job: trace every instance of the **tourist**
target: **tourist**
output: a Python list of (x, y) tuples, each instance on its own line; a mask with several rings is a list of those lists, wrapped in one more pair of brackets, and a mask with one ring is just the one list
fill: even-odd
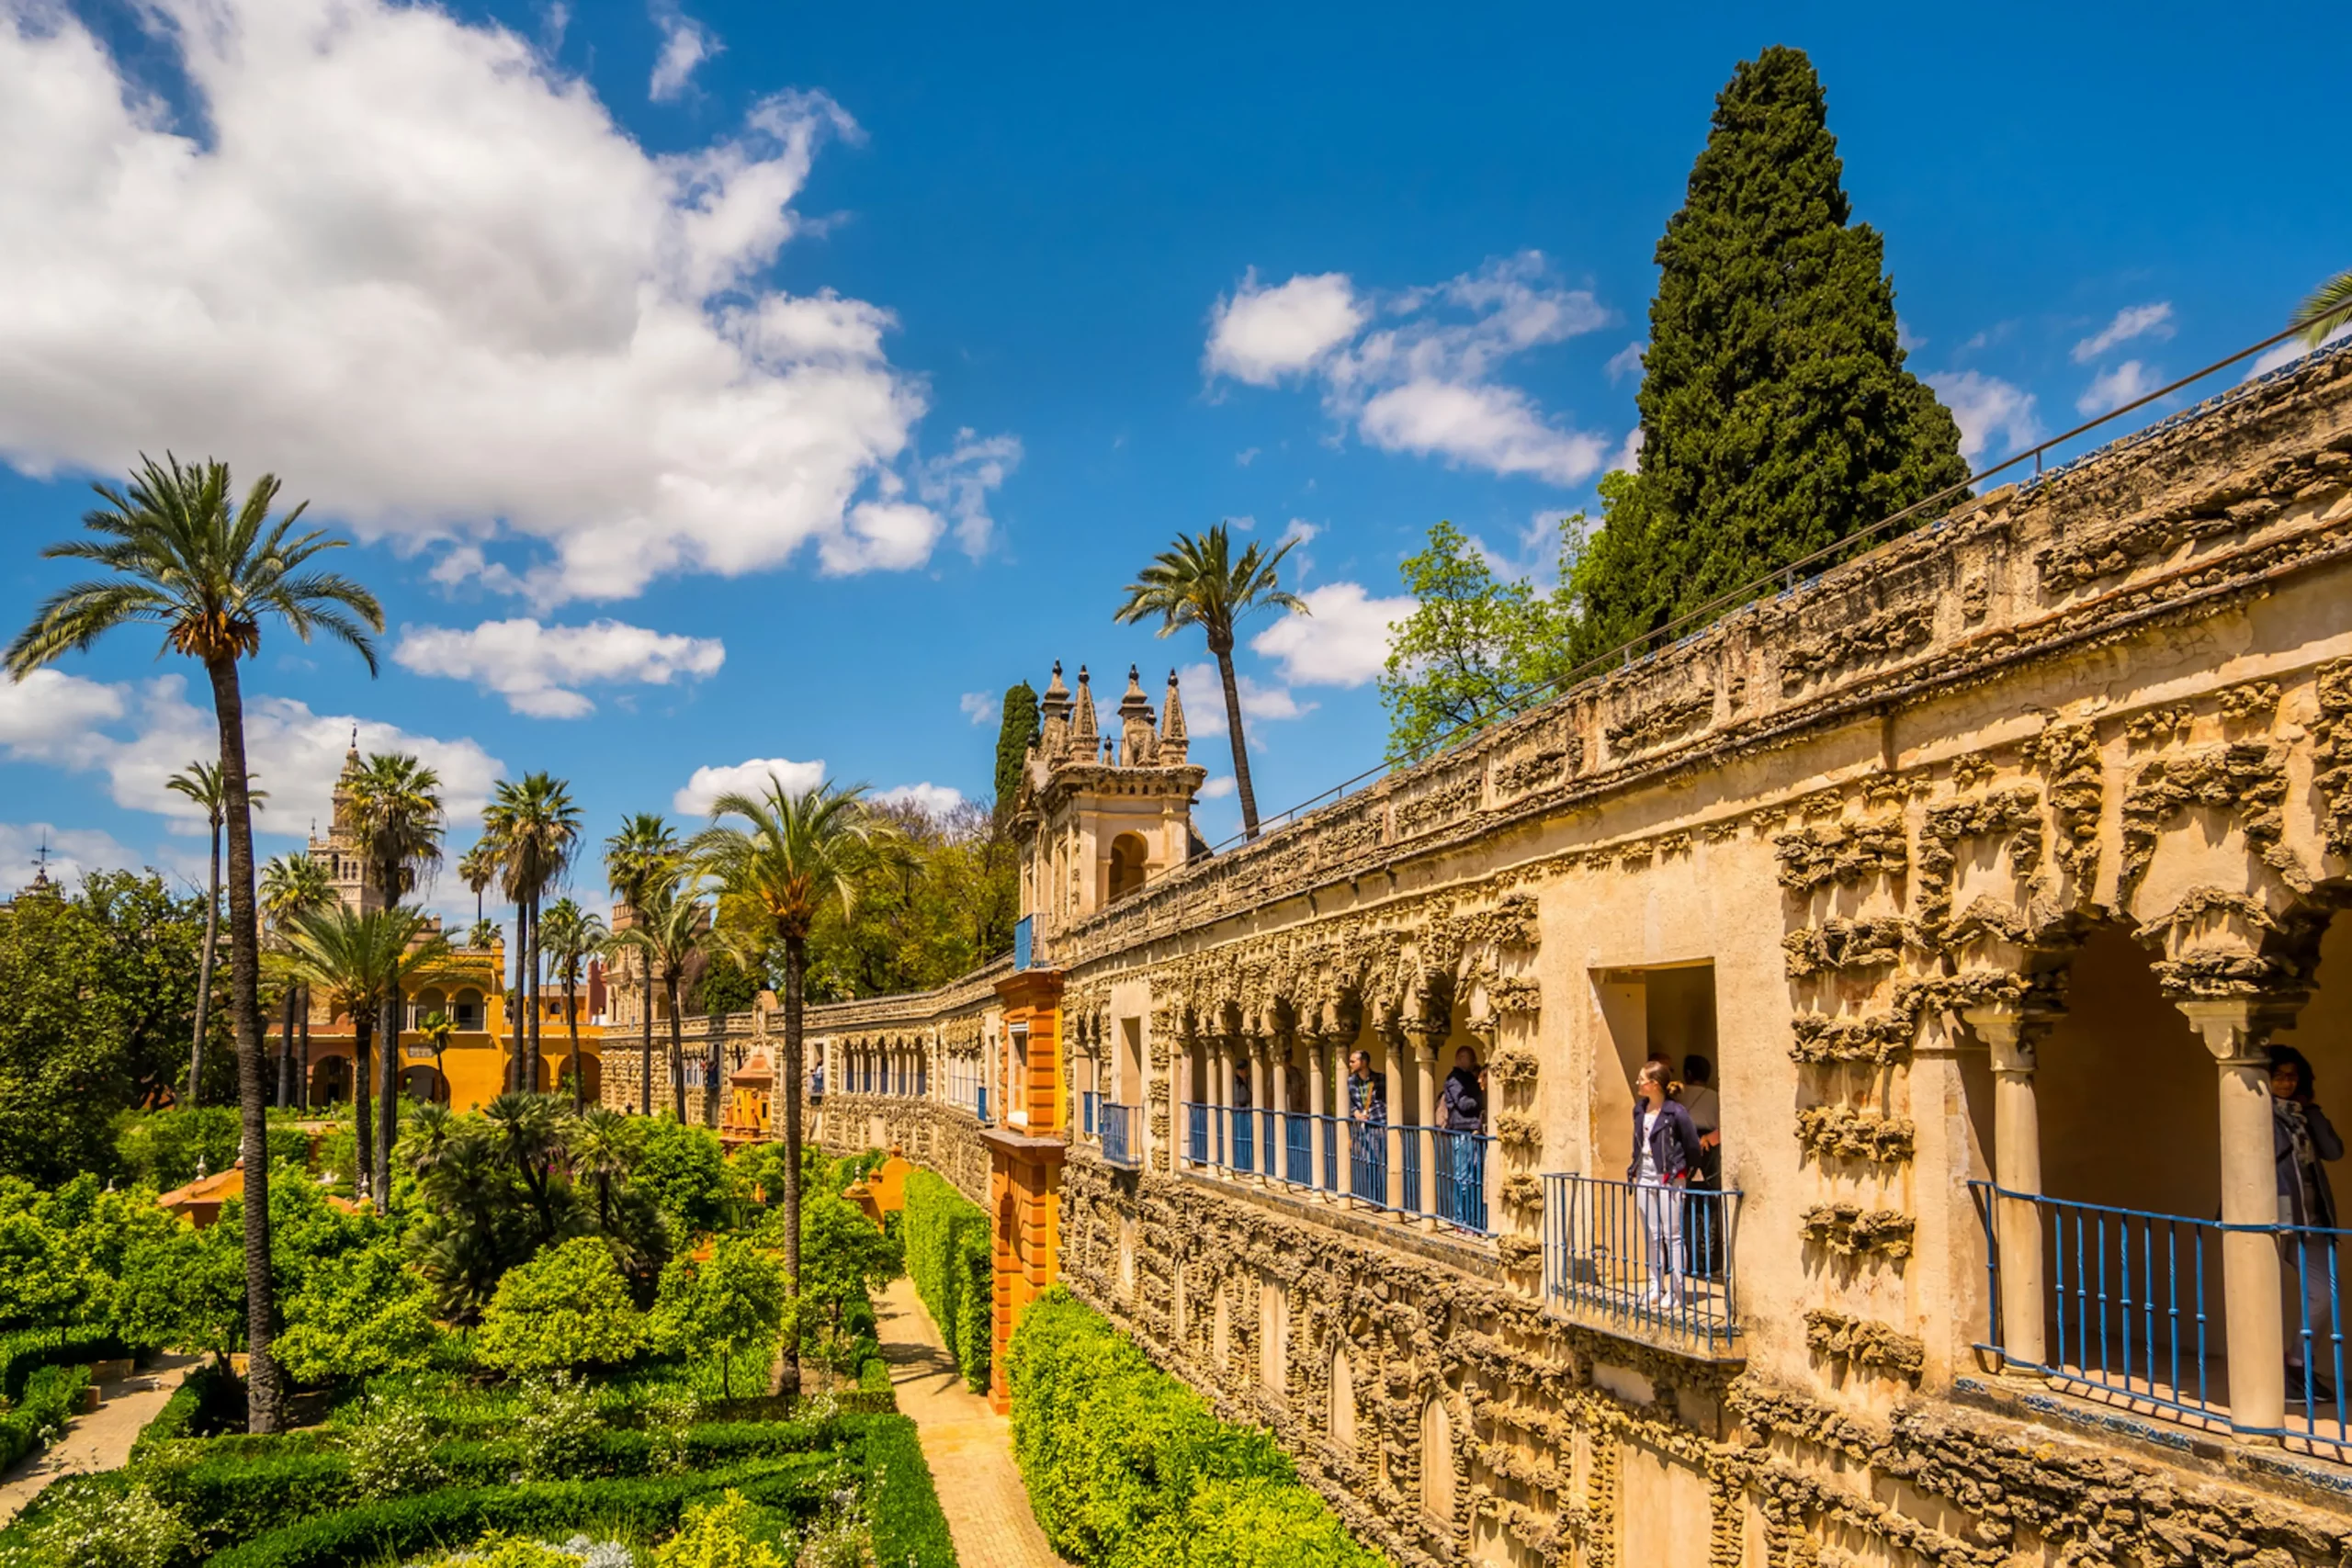
[(1483, 1185), (1476, 1135), (1482, 1130), (1485, 1107), (1482, 1068), (1472, 1047), (1463, 1046), (1456, 1049), (1453, 1066), (1442, 1086), (1440, 1120), (1449, 1157), (1442, 1164), (1441, 1216), (1461, 1228), (1471, 1228), (1464, 1223), (1479, 1211), (1476, 1200)]
[[(2346, 1146), (2315, 1100), (2315, 1077), (2306, 1057), (2292, 1046), (2271, 1046), (2268, 1051), (2279, 1223), (2304, 1233), (2331, 1231), (2337, 1224), (2324, 1163), (2343, 1158)], [(2307, 1345), (2331, 1346), (2335, 1336), (2333, 1236), (2289, 1232), (2280, 1235), (2282, 1269), (2300, 1278), (2301, 1322), (2290, 1319), (2286, 1349), (2288, 1398), (2300, 1403), (2306, 1394)], [(2311, 1368), (2309, 1389), (2312, 1399), (2332, 1401), (2336, 1396), (2333, 1386)]]
[(1351, 1054), (1347, 1088), (1348, 1114), (1351, 1123), (1351, 1185), (1360, 1196), (1365, 1184), (1375, 1186), (1373, 1201), (1385, 1203), (1385, 1145), (1386, 1114), (1384, 1079), (1374, 1072), (1369, 1052), (1359, 1048)]
[(1684, 1188), (1700, 1155), (1699, 1139), (1687, 1109), (1668, 1098), (1671, 1071), (1664, 1061), (1646, 1061), (1635, 1079), (1637, 1100), (1634, 1111), (1634, 1153), (1626, 1179), (1634, 1186), (1645, 1241), (1649, 1282), (1644, 1297), (1648, 1305), (1672, 1311), (1682, 1306), (1682, 1255), (1680, 1229)]
[(1721, 1199), (1712, 1195), (1721, 1190), (1720, 1103), (1718, 1093), (1712, 1084), (1712, 1063), (1705, 1055), (1694, 1053), (1685, 1056), (1682, 1072), (1683, 1087), (1674, 1097), (1689, 1112), (1699, 1139), (1701, 1154), (1695, 1163), (1690, 1186), (1694, 1195), (1690, 1210), (1688, 1247), (1691, 1273), (1710, 1277), (1721, 1267), (1726, 1217)]

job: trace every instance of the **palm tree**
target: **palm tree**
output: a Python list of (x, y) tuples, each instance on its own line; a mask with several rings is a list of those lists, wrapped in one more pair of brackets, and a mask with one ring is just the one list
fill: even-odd
[[(282, 942), (288, 922), (296, 915), (322, 909), (336, 899), (326, 868), (305, 852), (275, 857), (264, 867), (260, 880), (260, 899), (277, 938)], [(297, 981), (286, 986), (277, 1103), (281, 1109), (294, 1103), (294, 1036), (299, 1014), (304, 1044), (300, 1080), (302, 1102), (307, 1105), (309, 1065), (307, 994)]]
[[(622, 829), (605, 841), (605, 863), (609, 888), (620, 902), (631, 910), (632, 920), (657, 879), (674, 876), (680, 849), (674, 833), (661, 814), (639, 813), (625, 818)], [(641, 1114), (652, 1114), (651, 1068), (654, 978), (650, 964), (644, 976), (641, 1055)], [(616, 932), (613, 945), (623, 952), (630, 946), (618, 941)]]
[(487, 887), (500, 877), (500, 857), (494, 841), (485, 834), (459, 858), (457, 867), (459, 877), (477, 897), (477, 929), (485, 922), (482, 897)]
[[(657, 974), (669, 1003), (672, 1083), (674, 1112), (682, 1124), (686, 1122), (682, 1029), (681, 982), (689, 964), (709, 938), (709, 909), (674, 862), (670, 874), (640, 889), (646, 902), (635, 909), (631, 924), (609, 937), (612, 948), (636, 953), (646, 965), (648, 980), (648, 1042), (650, 1038), (651, 987)], [(641, 1064), (650, 1085), (650, 1044)]]
[[(407, 981), (446, 960), (449, 951), (445, 939), (427, 931), (427, 917), (420, 910), (398, 908), (361, 912), (338, 903), (328, 908), (292, 917), (282, 935), (284, 952), (271, 954), (271, 964), (290, 980), (321, 993), (334, 1014), (348, 1013), (353, 1021), (355, 1043), (355, 1123), (362, 1189), (376, 1197), (379, 1213), (389, 1194), (390, 1168), (375, 1162), (368, 1094), (368, 1064), (377, 1018), (384, 997), (401, 992)], [(387, 1096), (380, 1110), (384, 1120), (393, 1119), (397, 1103)], [(397, 1055), (397, 1037), (382, 1042), (383, 1055)]]
[(569, 795), (568, 784), (538, 771), (517, 782), (500, 781), (485, 816), (486, 833), (497, 841), (504, 890), (517, 908), (518, 975), (526, 976), (520, 989), (528, 1010), (528, 1045), (517, 1038), (516, 1087), (536, 1093), (540, 1062), (540, 1021), (537, 933), (539, 901), (549, 887), (560, 884), (579, 844), (581, 812)]
[(1297, 540), (1287, 540), (1266, 555), (1255, 541), (1236, 559), (1231, 558), (1228, 527), (1221, 522), (1201, 536), (1179, 536), (1171, 547), (1157, 556), (1125, 590), (1126, 597), (1114, 613), (1114, 621), (1125, 625), (1160, 616), (1159, 637), (1167, 637), (1183, 626), (1201, 626), (1220, 671), (1245, 837), (1258, 837), (1258, 818), (1246, 751), (1238, 690), (1232, 660), (1236, 624), (1259, 609), (1272, 608), (1307, 615), (1306, 603), (1279, 586), (1277, 567)]
[[(731, 901), (745, 925), (756, 921), (785, 951), (784, 1111), (786, 1155), (784, 1216), (787, 1271), (797, 1296), (801, 1290), (801, 1111), (805, 1067), (802, 1032), (803, 988), (808, 941), (820, 913), (831, 905), (846, 914), (855, 903), (855, 874), (876, 840), (890, 832), (872, 820), (863, 802), (864, 784), (837, 788), (829, 781), (805, 792), (791, 792), (771, 773), (766, 791), (757, 795), (732, 791), (713, 801), (712, 825), (697, 834), (687, 848), (695, 866), (718, 883), (724, 900)], [(785, 1365), (786, 1391), (797, 1394), (800, 1380), (797, 1347), (787, 1342)], [(742, 818), (741, 827), (726, 824), (727, 818)]]
[[(166, 787), (190, 799), (204, 811), (210, 829), (210, 840), (208, 906), (204, 944), (200, 961), (188, 1085), (188, 1105), (199, 1105), (204, 1042), (207, 1037), (211, 985), (217, 949), (217, 919), (220, 889), (220, 853), (226, 803), (220, 767), (198, 759), (166, 781)], [(253, 807), (261, 807), (268, 792), (251, 787), (249, 779), (248, 798)]]
[(348, 643), (375, 672), (378, 661), (368, 632), (383, 628), (378, 600), (355, 581), (312, 564), (321, 552), (342, 545), (318, 530), (291, 533), (303, 506), (272, 521), (279, 481), (265, 474), (237, 503), (226, 466), (213, 461), (187, 468), (167, 454), (167, 467), (147, 458), (125, 487), (96, 486), (106, 504), (83, 518), (93, 536), (51, 546), (43, 556), (94, 561), (110, 575), (73, 583), (49, 598), (6, 651), (6, 669), (17, 679), (127, 625), (160, 625), (167, 649), (203, 662), (211, 686), (220, 736), (227, 852), (232, 1030), (237, 1046), (243, 1146), (254, 1154), (247, 1172), (243, 1247), (247, 1282), (249, 1430), (274, 1433), (282, 1423), (282, 1382), (271, 1348), (277, 1313), (267, 1220), (266, 1101), (260, 1058), (259, 940), (239, 661), (258, 652), (264, 621), (276, 618), (306, 642), (317, 631)]
[[(356, 843), (367, 867), (366, 877), (389, 910), (442, 858), (443, 807), (437, 773), (411, 754), (370, 754), (350, 784)], [(378, 1096), (382, 1111), (378, 1122), (374, 1168), (389, 1172), (394, 1127), (402, 992), (394, 985), (379, 999), (381, 1044), (378, 1058)], [(379, 1213), (389, 1202), (389, 1179), (378, 1182), (375, 1199)]]
[(2338, 331), (2352, 324), (2352, 269), (2347, 269), (2321, 285), (2301, 305), (2289, 323), (2290, 328), (2303, 331), (2307, 344), (2315, 348)]
[(434, 1053), (436, 1075), (445, 1086), (447, 1082), (444, 1058), (447, 1041), (456, 1031), (456, 1025), (445, 1011), (436, 1009), (420, 1021), (419, 1032), (424, 1035)]
[(584, 959), (601, 951), (609, 935), (602, 917), (582, 908), (575, 900), (564, 897), (549, 906), (543, 915), (538, 935), (539, 947), (555, 966), (564, 987), (569, 1043), (569, 1066), (573, 1077), (573, 1100), (575, 1111), (586, 1110), (584, 1074), (582, 1070), (577, 1003), (578, 985)]
[(484, 919), (480, 919), (469, 928), (465, 944), (471, 949), (486, 950), (495, 945), (499, 938), (500, 929), (496, 923)]

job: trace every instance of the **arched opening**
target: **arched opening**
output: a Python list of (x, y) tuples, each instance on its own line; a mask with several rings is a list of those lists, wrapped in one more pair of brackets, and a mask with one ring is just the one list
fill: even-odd
[(1450, 1522), (1453, 1518), (1455, 1491), (1454, 1458), (1449, 1415), (1442, 1400), (1433, 1394), (1424, 1405), (1420, 1425), (1421, 1500), (1425, 1512), (1438, 1520)]
[(1352, 1453), (1357, 1442), (1357, 1414), (1351, 1366), (1344, 1346), (1335, 1337), (1329, 1375), (1329, 1434), (1332, 1444), (1343, 1452)]
[(453, 1023), (458, 1031), (476, 1032), (484, 1029), (484, 999), (481, 990), (469, 987), (458, 990), (449, 1015)]
[(1107, 902), (1115, 902), (1141, 889), (1147, 874), (1148, 848), (1142, 837), (1135, 832), (1123, 832), (1112, 840)]
[(1287, 1300), (1282, 1287), (1270, 1280), (1261, 1282), (1259, 1322), (1259, 1371), (1261, 1383), (1269, 1391), (1281, 1395), (1286, 1389)]
[(352, 1074), (349, 1056), (334, 1055), (314, 1059), (311, 1074), (311, 1104), (314, 1107), (347, 1103), (351, 1097)]
[(447, 1081), (435, 1068), (428, 1065), (414, 1065), (404, 1068), (399, 1077), (399, 1092), (402, 1098), (415, 1101), (447, 1104), (449, 1099)]
[(428, 987), (418, 991), (411, 1000), (409, 1029), (424, 1029), (426, 1020), (435, 1013), (447, 1011), (446, 993), (438, 987)]

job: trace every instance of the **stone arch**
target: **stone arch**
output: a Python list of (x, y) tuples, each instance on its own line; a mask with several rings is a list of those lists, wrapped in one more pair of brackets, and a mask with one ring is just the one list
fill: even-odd
[(1345, 1340), (1335, 1333), (1331, 1341), (1327, 1430), (1332, 1445), (1346, 1454), (1353, 1454), (1358, 1442), (1358, 1415), (1351, 1361)]
[(1260, 1382), (1267, 1391), (1280, 1396), (1286, 1393), (1289, 1330), (1289, 1305), (1282, 1283), (1271, 1278), (1261, 1278), (1259, 1284), (1258, 1368)]
[(1108, 867), (1108, 883), (1106, 901), (1114, 903), (1142, 889), (1147, 874), (1148, 847), (1141, 834), (1130, 831), (1117, 834), (1112, 841)]
[(1455, 1458), (1452, 1416), (1440, 1393), (1432, 1392), (1426, 1399), (1421, 1411), (1419, 1442), (1422, 1509), (1431, 1517), (1451, 1523), (1455, 1506)]

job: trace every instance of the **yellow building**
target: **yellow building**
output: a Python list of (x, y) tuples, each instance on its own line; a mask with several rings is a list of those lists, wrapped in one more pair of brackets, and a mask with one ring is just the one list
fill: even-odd
[[(436, 1100), (459, 1110), (479, 1109), (513, 1082), (516, 1023), (509, 1007), (511, 967), (503, 936), (481, 947), (455, 944), (449, 956), (424, 976), (413, 996), (402, 999), (397, 1079), (402, 1098)], [(326, 834), (312, 832), (307, 851), (324, 868), (344, 907), (365, 911), (380, 907), (380, 897), (364, 880), (350, 785), (362, 761), (355, 747), (347, 755)], [(314, 1107), (350, 1101), (356, 1037), (351, 1018), (318, 998), (309, 1018), (308, 1102)], [(537, 1089), (550, 1092), (563, 1086), (575, 1067), (567, 1005), (560, 984), (543, 982)], [(601, 1089), (602, 974), (592, 964), (577, 993), (579, 1062), (586, 1099), (595, 1100)], [(438, 1042), (424, 1027), (438, 1012), (455, 1027)], [(438, 916), (426, 928), (427, 935), (444, 935)]]

